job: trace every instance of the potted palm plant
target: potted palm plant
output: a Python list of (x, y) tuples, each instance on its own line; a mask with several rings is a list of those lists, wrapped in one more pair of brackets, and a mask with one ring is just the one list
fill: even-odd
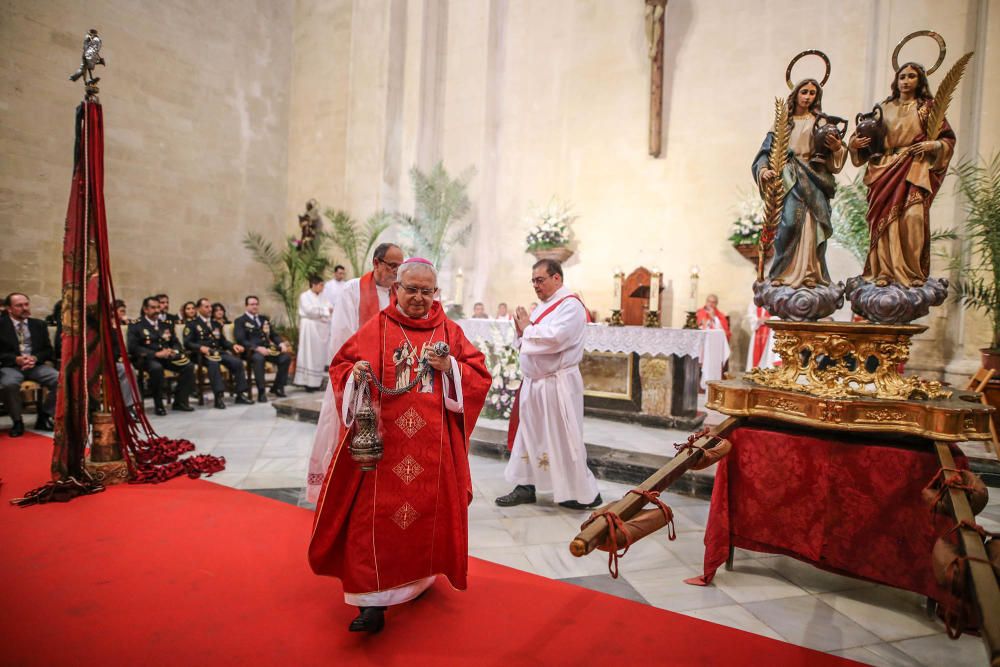
[(960, 237), (968, 242), (969, 258), (956, 264), (957, 278), (953, 286), (955, 298), (967, 307), (981, 312), (989, 318), (992, 326), (992, 338), (990, 347), (981, 350), (983, 367), (1000, 371), (1000, 154), (996, 154), (988, 162), (976, 161), (965, 161), (953, 170), (958, 179), (958, 188), (964, 198), (967, 215)]

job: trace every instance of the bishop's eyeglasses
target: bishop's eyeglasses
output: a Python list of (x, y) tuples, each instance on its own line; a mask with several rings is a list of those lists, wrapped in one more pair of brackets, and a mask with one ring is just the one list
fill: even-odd
[(438, 288), (422, 288), (406, 285), (401, 283), (400, 285), (408, 296), (413, 296), (419, 293), (422, 296), (432, 298), (438, 290)]

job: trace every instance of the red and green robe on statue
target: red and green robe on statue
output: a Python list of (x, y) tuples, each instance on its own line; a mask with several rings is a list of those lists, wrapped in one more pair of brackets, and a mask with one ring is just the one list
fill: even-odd
[(366, 360), (385, 387), (403, 386), (417, 373), (417, 363), (424, 346), (443, 341), (450, 346), (452, 379), (435, 369), (429, 382), (421, 382), (401, 396), (383, 395), (372, 385), (372, 402), (379, 415), (379, 429), (384, 442), (384, 455), (374, 471), (363, 472), (347, 450), (355, 430), (344, 428), (320, 493), (309, 551), (310, 564), (315, 573), (341, 578), (348, 603), (364, 606), (398, 604), (418, 595), (442, 573), (456, 589), (465, 590), (467, 577), (468, 531), (467, 507), (473, 497), (468, 461), (469, 439), (492, 381), (482, 355), (464, 335), (461, 328), (447, 317), (437, 301), (425, 319), (410, 319), (392, 303), (360, 328), (342, 347), (330, 366), (331, 380), (345, 425), (351, 426), (360, 391), (355, 392), (352, 370), (356, 362)]

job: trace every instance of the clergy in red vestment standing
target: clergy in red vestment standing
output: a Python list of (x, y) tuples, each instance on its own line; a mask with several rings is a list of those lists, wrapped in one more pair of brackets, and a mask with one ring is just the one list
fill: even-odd
[(718, 297), (714, 294), (709, 294), (706, 298), (705, 305), (696, 312), (696, 321), (700, 329), (720, 329), (724, 331), (728, 342), (731, 338), (728, 317), (718, 309)]
[[(426, 590), (441, 573), (456, 589), (465, 590), (468, 565), (468, 505), (473, 497), (468, 461), (469, 439), (492, 381), (482, 355), (465, 337), (460, 327), (445, 316), (437, 295), (437, 273), (427, 260), (409, 259), (400, 266), (393, 289), (396, 299), (346, 341), (330, 365), (330, 376), (345, 426), (319, 496), (308, 558), (314, 573), (341, 578), (347, 603), (360, 607), (359, 616), (350, 624), (350, 630), (376, 632), (383, 628), (385, 607), (414, 599)], [(362, 399), (361, 382), (369, 382), (366, 367), (386, 389), (403, 390), (415, 380), (413, 387), (396, 396), (371, 385), (370, 390), (385, 453), (374, 470), (363, 472), (349, 452), (353, 421)], [(437, 356), (432, 347), (443, 342), (449, 346), (448, 356)]]

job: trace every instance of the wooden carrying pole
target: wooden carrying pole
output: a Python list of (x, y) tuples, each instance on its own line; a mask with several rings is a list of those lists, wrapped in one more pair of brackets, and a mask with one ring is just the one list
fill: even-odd
[[(683, 450), (636, 488), (645, 491), (663, 491), (701, 460), (704, 455), (703, 447), (710, 444), (743, 421), (741, 417), (730, 417), (693, 443), (696, 448)], [(590, 553), (607, 540), (608, 532), (608, 521), (602, 515), (580, 532), (569, 545), (570, 551), (574, 556), (581, 557)], [(636, 515), (648, 502), (646, 498), (629, 492), (625, 497), (611, 505), (607, 510), (616, 514), (623, 520), (627, 521)]]
[[(986, 646), (991, 665), (1000, 665), (1000, 587), (988, 559), (982, 538), (976, 531), (962, 526), (957, 530), (962, 553), (968, 558), (969, 582), (981, 615), (982, 622), (981, 635)], [(974, 517), (965, 491), (961, 489), (949, 488), (948, 492), (955, 521), (959, 523), (963, 521), (974, 522)], [(955, 469), (955, 462), (948, 444), (944, 442), (934, 442), (941, 465), (945, 469)]]

